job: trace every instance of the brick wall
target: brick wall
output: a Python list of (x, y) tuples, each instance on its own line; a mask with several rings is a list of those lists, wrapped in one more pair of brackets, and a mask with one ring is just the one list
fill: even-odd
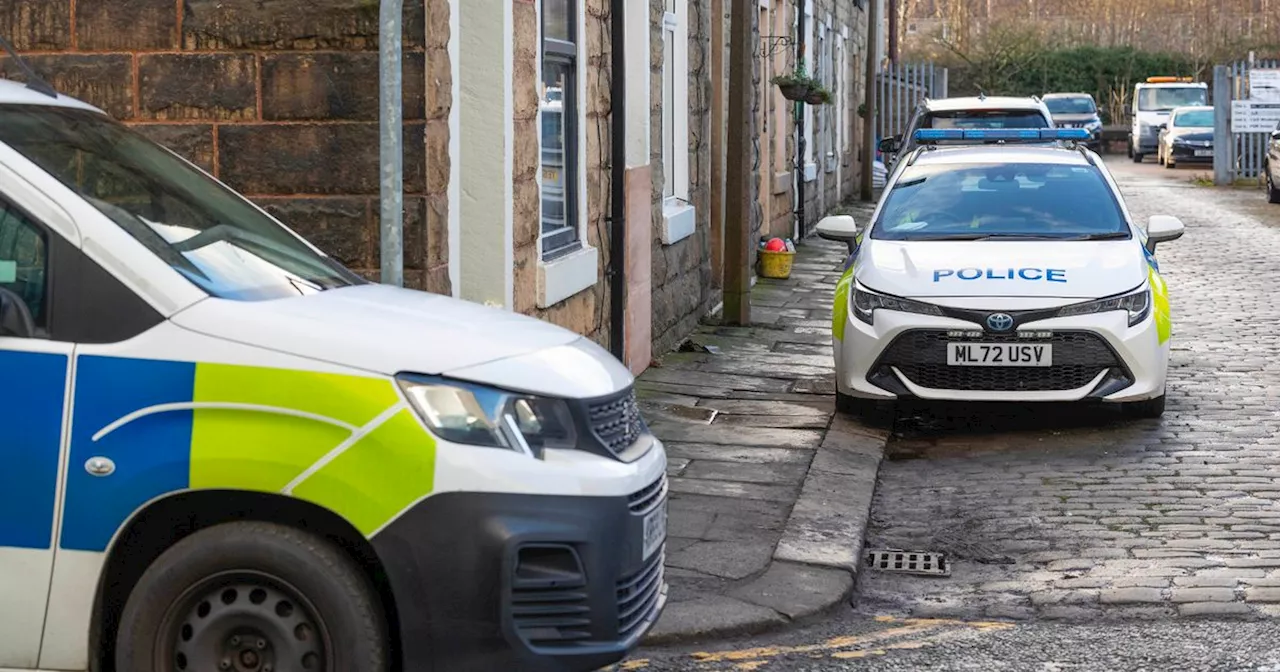
[[(35, 69), (61, 92), (87, 101), (170, 147), (241, 191), (351, 268), (376, 279), (379, 265), (378, 0), (60, 0), (0, 0), (0, 29)], [(448, 116), (451, 80), (448, 53), (448, 0), (405, 1), (403, 81), (406, 285), (448, 293)], [(0, 77), (20, 79), (11, 63), (0, 60)]]

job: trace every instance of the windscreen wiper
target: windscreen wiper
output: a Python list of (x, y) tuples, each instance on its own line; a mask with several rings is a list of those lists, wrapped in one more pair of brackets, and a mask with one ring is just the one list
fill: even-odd
[(1117, 231), (1113, 232), (1086, 234), (1063, 238), (1063, 240), (1112, 240), (1127, 239), (1131, 237), (1128, 232)]

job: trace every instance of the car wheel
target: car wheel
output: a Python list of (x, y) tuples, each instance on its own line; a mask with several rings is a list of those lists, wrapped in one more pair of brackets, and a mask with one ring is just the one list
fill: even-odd
[(1267, 189), (1268, 201), (1273, 204), (1280, 204), (1280, 187), (1277, 187), (1272, 177), (1269, 168), (1266, 172), (1267, 182)]
[(1131, 417), (1146, 419), (1153, 419), (1160, 418), (1164, 413), (1166, 406), (1166, 396), (1163, 394), (1158, 397), (1151, 399), (1142, 401), (1125, 403), (1123, 407), (1124, 412)]
[(1130, 139), (1127, 148), (1127, 154), (1128, 158), (1133, 158), (1133, 144), (1132, 139)]
[(1144, 156), (1144, 154), (1134, 152), (1130, 154), (1134, 163), (1142, 163)]
[(338, 548), (321, 538), (290, 527), (260, 522), (234, 522), (211, 527), (186, 537), (160, 555), (144, 573), (127, 600), (117, 638), (116, 669), (173, 672), (205, 670), (295, 670), (383, 672), (388, 669), (387, 635), (377, 595), (360, 569)]

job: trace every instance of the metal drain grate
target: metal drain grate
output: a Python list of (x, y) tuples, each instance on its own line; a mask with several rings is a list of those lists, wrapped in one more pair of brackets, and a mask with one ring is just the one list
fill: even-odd
[(951, 570), (944, 553), (932, 552), (906, 551), (893, 549), (867, 550), (866, 557), (867, 568), (883, 571), (933, 576), (950, 576)]

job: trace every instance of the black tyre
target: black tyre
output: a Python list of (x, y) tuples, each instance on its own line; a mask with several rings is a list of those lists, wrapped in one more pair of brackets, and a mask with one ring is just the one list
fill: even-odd
[(1277, 186), (1271, 176), (1269, 167), (1265, 169), (1266, 174), (1267, 194), (1269, 203), (1276, 204), (1280, 204), (1280, 186)]
[(1143, 159), (1145, 155), (1140, 153), (1131, 153), (1131, 156), (1134, 163), (1142, 163)]
[(379, 600), (362, 571), (345, 555), (326, 540), (290, 527), (260, 522), (238, 522), (214, 526), (189, 536), (164, 552), (146, 571), (127, 600), (117, 638), (116, 669), (120, 671), (179, 672), (217, 670), (244, 672), (386, 671), (389, 663), (386, 631)]
[(1152, 419), (1160, 418), (1164, 413), (1166, 405), (1166, 396), (1162, 394), (1161, 396), (1148, 400), (1126, 403), (1123, 408), (1124, 412), (1131, 417), (1137, 418)]

